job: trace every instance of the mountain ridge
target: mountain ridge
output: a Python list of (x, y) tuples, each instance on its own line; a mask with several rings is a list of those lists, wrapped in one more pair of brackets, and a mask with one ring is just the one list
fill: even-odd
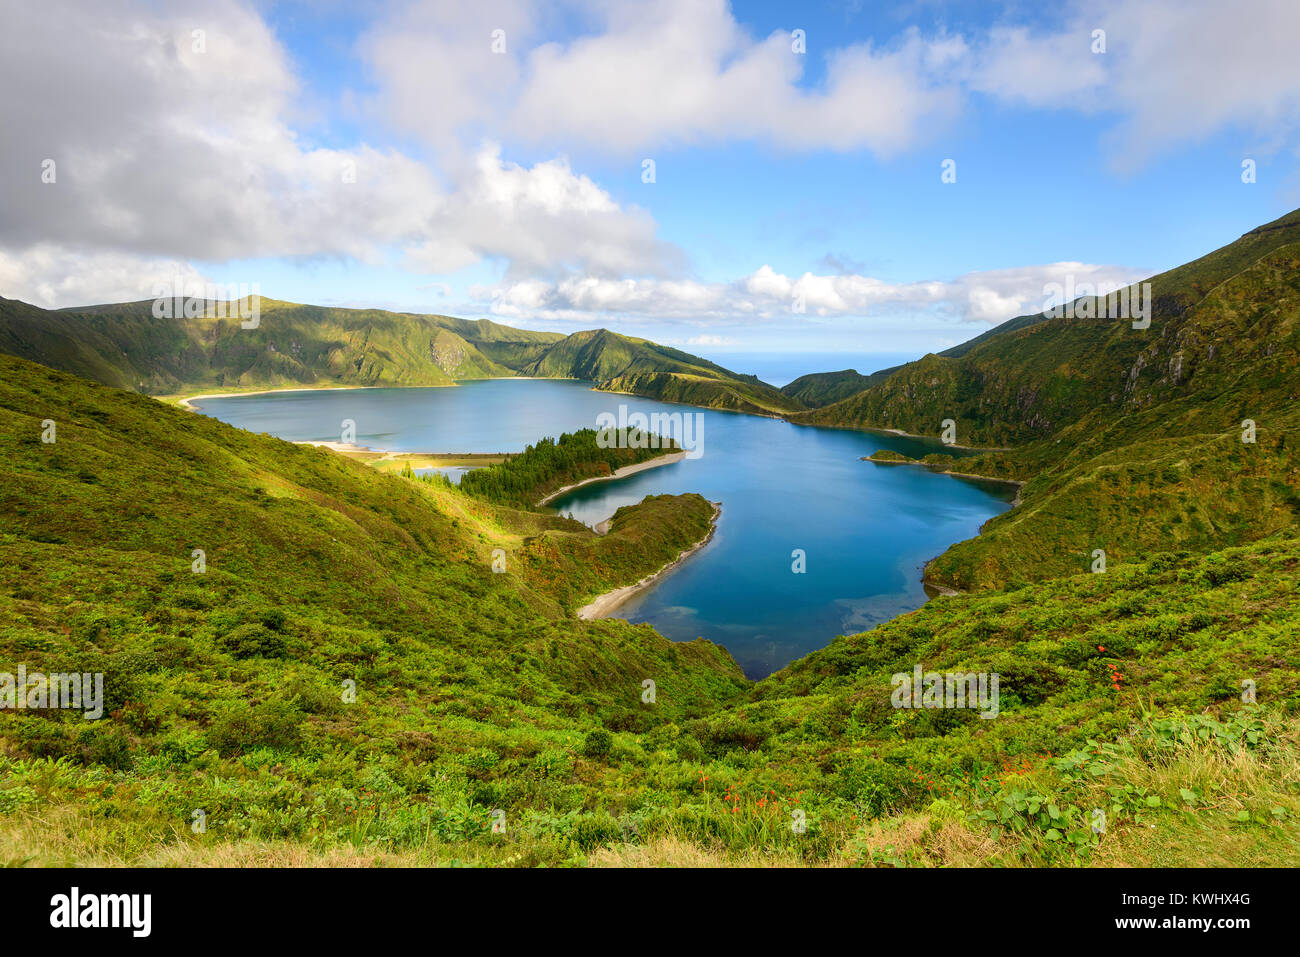
[(225, 301), (190, 301), (194, 315), (187, 315), (183, 300), (174, 300), (164, 316), (155, 315), (155, 299), (50, 310), (0, 297), (0, 351), (117, 387), (159, 396), (227, 390), (353, 385), (414, 387), (455, 385), (455, 381), (513, 375), (591, 380), (600, 389), (669, 399), (689, 393), (698, 405), (770, 414), (803, 409), (803, 404), (751, 375), (738, 374), (708, 360), (643, 339), (621, 335), (604, 328), (565, 334), (517, 329), (485, 319), (315, 306), (258, 297), (257, 325), (250, 329), (252, 310), (241, 320)]

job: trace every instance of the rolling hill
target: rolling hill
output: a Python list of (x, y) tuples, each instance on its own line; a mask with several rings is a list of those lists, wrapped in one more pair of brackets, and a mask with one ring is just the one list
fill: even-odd
[(257, 328), (244, 328), (244, 321), (222, 302), (202, 301), (187, 311), (183, 300), (170, 301), (164, 317), (155, 316), (154, 300), (49, 311), (15, 300), (0, 299), (0, 351), (110, 385), (156, 395), (328, 385), (446, 386), (460, 380), (517, 375), (590, 380), (603, 389), (721, 408), (772, 414), (805, 407), (752, 376), (738, 375), (700, 357), (601, 329), (565, 335), (516, 329), (486, 320), (295, 304), (261, 297)]
[[(0, 359), (0, 661), (45, 673), (83, 671), (104, 674), (105, 717), (92, 722), (61, 708), (0, 709), (0, 864), (477, 864), (515, 866), (630, 864), (1044, 865), (1293, 864), (1297, 859), (1300, 637), (1295, 596), (1300, 551), (1294, 528), (1214, 554), (1173, 553), (1000, 591), (940, 598), (865, 634), (842, 638), (754, 685), (717, 645), (668, 642), (647, 625), (572, 617), (590, 595), (638, 578), (708, 532), (712, 506), (697, 495), (659, 496), (619, 511), (605, 537), (554, 515), (492, 504), (442, 481), (385, 474), (326, 450), (286, 443), (12, 357)], [(1001, 674), (998, 721), (969, 710), (899, 710), (891, 706), (892, 674), (925, 667)], [(1259, 704), (1241, 701), (1242, 677), (1257, 687)], [(1104, 834), (1090, 828), (1097, 807), (1108, 815)]]
[(1296, 522), (1300, 512), (1296, 403), (1300, 392), (1300, 214), (1297, 210), (1204, 257), (1152, 278), (1153, 313), (1150, 329), (1134, 329), (1128, 320), (1036, 317), (1017, 318), (956, 349), (903, 365), (850, 398), (788, 418), (800, 423), (853, 428), (887, 427), (934, 436), (945, 418), (955, 420), (958, 444), (1012, 447), (959, 461), (930, 455), (931, 467), (1025, 480), (1021, 506), (990, 521), (978, 538), (957, 544), (927, 567), (928, 580), (961, 590), (1068, 575), (1088, 567), (1095, 548), (1131, 561), (1182, 548), (1210, 550), (1255, 540)]
[[(1300, 252), (1300, 213), (1299, 209), (1202, 258), (1151, 278), (1153, 311), (1151, 329), (1134, 330), (1126, 319), (1051, 318), (1047, 313), (1016, 318), (960, 346), (872, 376), (876, 381), (856, 394), (821, 408), (790, 416), (793, 422), (851, 428), (887, 427), (936, 436), (945, 417), (957, 420), (959, 443), (988, 446), (1019, 444), (1043, 438), (1098, 411), (1116, 417), (1167, 399), (1222, 390), (1230, 379), (1245, 379), (1244, 361), (1265, 366), (1270, 383), (1287, 369), (1282, 355), (1292, 348), (1296, 261)], [(1286, 393), (1266, 388), (1258, 391), (1280, 402)]]
[(645, 340), (626, 337), (603, 329), (576, 333), (555, 344), (539, 360), (524, 369), (530, 375), (587, 379), (597, 382), (600, 390), (646, 396), (668, 401), (757, 414), (776, 414), (804, 408), (803, 403), (762, 382), (755, 376), (733, 373), (707, 360)]
[(782, 394), (800, 402), (813, 409), (824, 407), (861, 392), (873, 382), (872, 377), (862, 375), (852, 368), (835, 372), (813, 373), (796, 378), (781, 389)]

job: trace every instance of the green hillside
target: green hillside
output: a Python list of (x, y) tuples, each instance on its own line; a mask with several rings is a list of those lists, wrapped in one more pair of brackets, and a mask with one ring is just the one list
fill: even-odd
[(851, 369), (836, 372), (814, 373), (799, 377), (780, 389), (782, 394), (803, 404), (809, 408), (819, 408), (839, 401), (861, 392), (871, 383), (872, 379)]
[[(246, 321), (222, 303), (206, 302), (189, 317), (178, 299), (171, 316), (155, 317), (153, 300), (58, 311), (44, 310), (13, 300), (0, 300), (0, 350), (114, 386), (154, 394), (314, 385), (434, 386), (451, 384), (454, 379), (514, 374), (501, 360), (522, 361), (561, 336), (442, 317), (308, 306), (261, 298), (256, 328), (242, 328)], [(479, 352), (479, 342), (491, 343)]]
[(677, 372), (669, 373), (643, 372), (621, 375), (601, 383), (599, 388), (608, 391), (647, 396), (662, 400), (730, 411), (764, 415), (778, 415), (800, 407), (799, 403), (781, 395), (776, 389), (763, 383), (739, 379), (726, 379), (703, 375)]
[[(1251, 230), (1235, 241), (1198, 259), (1152, 278), (1153, 285), (1159, 281), (1161, 294), (1171, 297), (1156, 303), (1161, 312), (1175, 312), (1207, 294), (1212, 288), (1281, 246), (1298, 241), (1296, 227), (1300, 225), (1300, 210), (1295, 210), (1269, 223)], [(1040, 313), (1013, 318), (966, 342), (938, 354), (944, 357), (959, 358), (990, 339), (1048, 320), (1048, 315)]]
[(460, 380), (518, 375), (590, 380), (599, 388), (712, 407), (769, 413), (805, 408), (753, 376), (737, 375), (707, 360), (647, 341), (597, 329), (568, 335), (516, 329), (486, 320), (304, 305), (261, 298), (256, 328), (243, 328), (248, 319), (223, 302), (197, 302), (188, 317), (184, 300), (173, 301), (169, 316), (155, 317), (153, 300), (48, 311), (16, 300), (0, 299), (0, 351), (106, 384), (154, 395), (179, 395), (208, 391), (238, 391), (295, 386), (446, 386)]
[[(890, 427), (934, 436), (945, 418), (956, 421), (957, 443), (1009, 448), (958, 462), (931, 455), (932, 467), (1025, 480), (1021, 506), (990, 521), (978, 538), (955, 545), (926, 568), (928, 581), (964, 590), (1075, 573), (1090, 565), (1095, 548), (1133, 561), (1160, 551), (1216, 549), (1257, 539), (1296, 521), (1298, 479), (1295, 437), (1300, 339), (1300, 213), (1293, 213), (1209, 255), (1151, 279), (1155, 307), (1150, 329), (1133, 329), (1129, 321), (1075, 318), (1015, 320), (957, 350), (911, 362), (849, 399), (789, 418), (796, 422), (844, 427)], [(1254, 423), (1255, 442), (1241, 441), (1247, 419)]]
[[(1116, 417), (1165, 399), (1203, 393), (1246, 378), (1240, 361), (1266, 362), (1272, 382), (1285, 367), (1276, 354), (1294, 346), (1295, 267), (1300, 251), (1300, 213), (1299, 209), (1198, 260), (1152, 278), (1152, 328), (1136, 331), (1126, 319), (1020, 317), (952, 350), (906, 364), (860, 393), (826, 407), (791, 416), (792, 421), (849, 428), (888, 427), (937, 436), (943, 418), (957, 420), (959, 444), (1003, 446), (1043, 439), (1101, 409)], [(1274, 334), (1284, 337), (1275, 349), (1265, 341)]]
[(712, 408), (767, 414), (803, 409), (803, 402), (785, 396), (778, 390), (753, 376), (733, 373), (707, 360), (644, 340), (623, 336), (604, 329), (576, 333), (551, 347), (541, 359), (525, 369), (528, 375), (577, 378), (595, 381), (602, 391), (621, 392)]
[[(504, 508), (467, 495), (446, 482), (387, 475), (328, 451), (281, 442), (16, 359), (0, 357), (0, 661), (34, 670), (103, 672), (107, 714), (97, 722), (63, 710), (0, 710), (0, 860), (7, 864), (473, 863), (478, 864), (847, 864), (851, 865), (1297, 863), (1299, 853), (1300, 622), (1296, 597), (1300, 544), (1293, 529), (1217, 554), (1174, 553), (1001, 592), (942, 598), (863, 635), (841, 639), (756, 685), (709, 642), (670, 643), (647, 626), (571, 617), (593, 595), (659, 567), (708, 531), (713, 507), (698, 496), (659, 496), (619, 512), (606, 537), (541, 511)], [(890, 707), (892, 673), (929, 669), (996, 670), (1002, 679), (998, 721), (964, 710), (900, 710)], [(1087, 825), (1095, 807), (1106, 810), (1108, 830), (1095, 835)], [(1259, 704), (1241, 702), (1242, 678), (1256, 683)], [(41, 442), (47, 419), (56, 422), (55, 443)], [(506, 570), (490, 569), (499, 548)]]
[[(961, 590), (859, 635), (843, 637), (754, 685), (722, 649), (705, 641), (672, 644), (646, 625), (574, 617), (595, 596), (651, 575), (710, 533), (714, 507), (698, 495), (656, 496), (618, 512), (605, 536), (526, 503), (533, 494), (600, 464), (546, 442), (484, 475), (486, 499), (441, 479), (384, 473), (335, 453), (260, 436), (18, 358), (0, 356), (0, 668), (104, 673), (105, 718), (92, 722), (66, 710), (0, 708), (0, 864), (106, 864), (869, 865), (1296, 866), (1300, 857), (1300, 480), (1296, 326), (1300, 246), (1292, 216), (1160, 278), (1151, 329), (1094, 320), (1045, 320), (1000, 331), (958, 356), (927, 356), (798, 421), (937, 433), (935, 417), (956, 419), (959, 443), (1007, 445), (974, 457), (925, 456), (923, 466), (1023, 480), (1019, 504), (927, 565), (926, 579)], [(652, 344), (603, 332), (548, 339), (457, 319), (415, 327), (348, 312), (323, 322), (357, 323), (359, 375), (406, 375), (423, 340), (430, 370), (598, 375), (622, 369), (602, 386), (772, 414), (774, 389)], [(225, 329), (190, 349), (186, 322), (156, 331), (128, 305), (68, 317), (5, 301), (5, 348), (45, 349), (99, 377), (245, 361)], [(919, 666), (926, 672), (999, 675), (998, 720), (970, 708), (895, 708), (894, 684)], [(899, 456), (873, 456), (862, 468), (913, 468)]]

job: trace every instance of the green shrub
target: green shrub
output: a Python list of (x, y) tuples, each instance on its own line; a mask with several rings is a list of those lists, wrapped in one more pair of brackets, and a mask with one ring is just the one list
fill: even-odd
[(609, 815), (601, 814), (587, 814), (579, 817), (574, 821), (570, 835), (583, 851), (587, 852), (622, 838), (623, 832), (616, 820)]
[(283, 658), (287, 650), (283, 635), (268, 628), (260, 622), (240, 625), (218, 639), (216, 647), (238, 659), (261, 658)]
[(588, 733), (584, 744), (583, 751), (584, 756), (595, 759), (604, 759), (608, 757), (612, 749), (613, 739), (611, 733), (601, 727)]
[(94, 722), (81, 729), (76, 738), (77, 757), (84, 764), (97, 764), (116, 770), (129, 770), (133, 765), (131, 741), (125, 733), (105, 722)]
[(225, 758), (258, 747), (289, 750), (296, 750), (301, 742), (301, 727), (302, 713), (287, 701), (269, 701), (252, 707), (242, 704), (230, 708), (216, 719), (207, 733), (207, 742)]

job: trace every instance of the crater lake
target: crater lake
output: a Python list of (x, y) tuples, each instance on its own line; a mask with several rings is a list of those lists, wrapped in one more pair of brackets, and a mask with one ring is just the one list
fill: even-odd
[[(340, 441), (343, 420), (355, 422), (355, 444), (391, 451), (439, 453), (519, 452), (540, 438), (597, 426), (601, 412), (699, 414), (700, 456), (614, 480), (584, 484), (547, 504), (593, 527), (618, 509), (653, 494), (695, 492), (723, 506), (714, 539), (666, 576), (619, 607), (615, 614), (633, 622), (647, 622), (672, 640), (708, 639), (726, 647), (751, 679), (761, 678), (843, 634), (855, 634), (922, 605), (928, 598), (920, 577), (925, 562), (956, 542), (974, 536), (983, 522), (1010, 507), (1013, 486), (933, 473), (918, 467), (877, 465), (860, 459), (883, 447), (914, 456), (949, 450), (936, 441), (884, 434), (797, 426), (772, 418), (697, 408), (593, 390), (591, 383), (568, 380), (497, 379), (466, 382), (456, 387), (307, 390), (195, 399), (198, 410), (238, 427), (294, 441)], [(796, 550), (802, 550), (804, 571), (797, 572)]]

